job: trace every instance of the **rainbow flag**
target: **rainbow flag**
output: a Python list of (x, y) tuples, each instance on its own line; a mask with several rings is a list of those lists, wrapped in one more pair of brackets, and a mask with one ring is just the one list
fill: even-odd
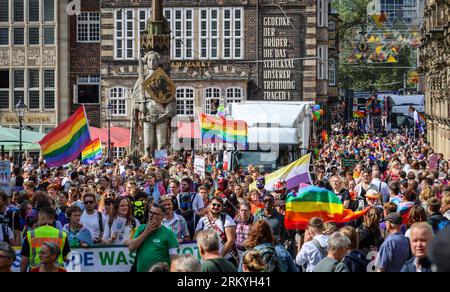
[(83, 149), (91, 142), (91, 140), (88, 123), (83, 105), (68, 119), (46, 135), (39, 143), (41, 147), (43, 155), (47, 165), (51, 167), (59, 166), (70, 163), (72, 161), (78, 158)]
[(364, 118), (365, 116), (365, 112), (363, 111), (357, 110), (353, 112), (353, 117), (356, 118)]
[[(281, 168), (276, 171), (269, 174), (265, 176), (265, 186), (264, 188), (268, 191), (274, 191), (273, 186), (276, 180), (282, 180), (286, 181), (286, 188), (289, 190), (298, 187), (301, 183), (308, 184), (312, 183), (309, 173), (309, 168), (311, 156), (312, 154), (310, 153), (306, 155), (288, 165)], [(256, 182), (254, 182), (248, 186), (250, 190), (256, 189)]]
[(101, 159), (102, 157), (102, 147), (100, 138), (98, 138), (94, 140), (82, 151), (82, 163), (85, 164), (91, 164)]
[(288, 195), (286, 202), (286, 206), (285, 225), (286, 229), (306, 229), (307, 226), (310, 219), (314, 217), (319, 217), (325, 222), (331, 222), (342, 223), (354, 220), (364, 215), (371, 207), (355, 212), (349, 209), (344, 209), (343, 205), (340, 199), (331, 191), (314, 186), (307, 186), (309, 187), (300, 188), (297, 195)]
[(219, 116), (213, 116), (200, 113), (199, 116), (199, 121), (201, 133), (202, 141), (203, 144), (220, 143), (226, 143), (235, 144), (240, 147), (246, 149), (248, 148), (248, 129), (246, 121), (227, 120), (223, 117)]

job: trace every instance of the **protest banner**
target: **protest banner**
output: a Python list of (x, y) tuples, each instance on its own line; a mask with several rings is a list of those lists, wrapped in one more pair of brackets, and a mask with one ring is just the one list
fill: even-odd
[(9, 197), (11, 194), (11, 188), (10, 184), (11, 176), (11, 167), (10, 169), (11, 162), (8, 160), (3, 160), (5, 161), (0, 161), (0, 190), (4, 191)]
[[(66, 265), (67, 272), (129, 272), (134, 262), (136, 253), (129, 251), (128, 247), (124, 246), (94, 246), (96, 247), (72, 249), (68, 256), (69, 261)], [(182, 243), (177, 250), (178, 254), (192, 254), (201, 260), (196, 241), (195, 242)], [(12, 267), (13, 272), (20, 272), (21, 247), (15, 247), (17, 257)]]
[(202, 178), (205, 177), (205, 158), (201, 156), (195, 156), (194, 163), (194, 171), (197, 175), (198, 173)]
[(164, 150), (155, 150), (155, 164), (159, 167), (165, 167), (168, 163), (168, 153), (166, 149), (162, 149)]

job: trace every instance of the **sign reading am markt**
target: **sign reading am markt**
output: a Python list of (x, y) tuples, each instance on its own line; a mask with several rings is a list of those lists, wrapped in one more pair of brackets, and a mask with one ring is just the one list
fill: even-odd
[(297, 9), (285, 9), (286, 15), (280, 10), (267, 9), (260, 12), (259, 23), (260, 28), (259, 35), (259, 59), (264, 61), (259, 66), (259, 86), (262, 90), (258, 100), (273, 101), (298, 101), (303, 100), (302, 91), (302, 61), (297, 59), (303, 56), (303, 47), (304, 31), (302, 19), (305, 16)]

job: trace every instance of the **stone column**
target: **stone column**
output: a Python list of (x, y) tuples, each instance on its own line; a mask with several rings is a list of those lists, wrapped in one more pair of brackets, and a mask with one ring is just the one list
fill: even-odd
[(155, 124), (148, 122), (144, 122), (143, 128), (144, 136), (144, 152), (148, 155), (153, 155), (154, 150), (155, 148), (154, 146), (156, 134), (156, 129)]

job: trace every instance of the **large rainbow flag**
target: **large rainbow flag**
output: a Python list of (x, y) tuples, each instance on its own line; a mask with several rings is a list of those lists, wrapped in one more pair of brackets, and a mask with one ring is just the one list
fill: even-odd
[[(286, 181), (286, 188), (289, 190), (298, 187), (301, 183), (308, 184), (312, 183), (309, 173), (309, 168), (311, 156), (311, 152), (288, 165), (281, 168), (276, 171), (269, 174), (265, 176), (265, 189), (269, 191), (273, 191), (273, 184), (278, 180), (282, 180)], [(256, 182), (253, 182), (249, 187), (250, 190), (256, 189)]]
[(314, 217), (319, 217), (325, 222), (331, 222), (342, 223), (354, 220), (364, 215), (371, 207), (355, 212), (349, 209), (344, 209), (342, 202), (333, 192), (314, 186), (306, 186), (308, 187), (300, 188), (297, 195), (288, 195), (286, 202), (286, 206), (285, 225), (286, 229), (305, 229), (308, 225), (309, 220)]
[(223, 117), (219, 116), (214, 116), (208, 115), (201, 113), (199, 116), (199, 123), (201, 132), (202, 142), (203, 144), (220, 143), (226, 143), (235, 144), (240, 147), (246, 149), (248, 148), (248, 129), (246, 121), (227, 120)]
[(102, 157), (102, 147), (100, 138), (98, 138), (94, 140), (82, 151), (82, 163), (85, 164), (91, 164), (101, 159)]
[(72, 161), (78, 158), (83, 149), (91, 142), (88, 123), (83, 105), (68, 119), (46, 135), (39, 143), (41, 147), (43, 155), (47, 165), (51, 167), (59, 166), (70, 163)]

